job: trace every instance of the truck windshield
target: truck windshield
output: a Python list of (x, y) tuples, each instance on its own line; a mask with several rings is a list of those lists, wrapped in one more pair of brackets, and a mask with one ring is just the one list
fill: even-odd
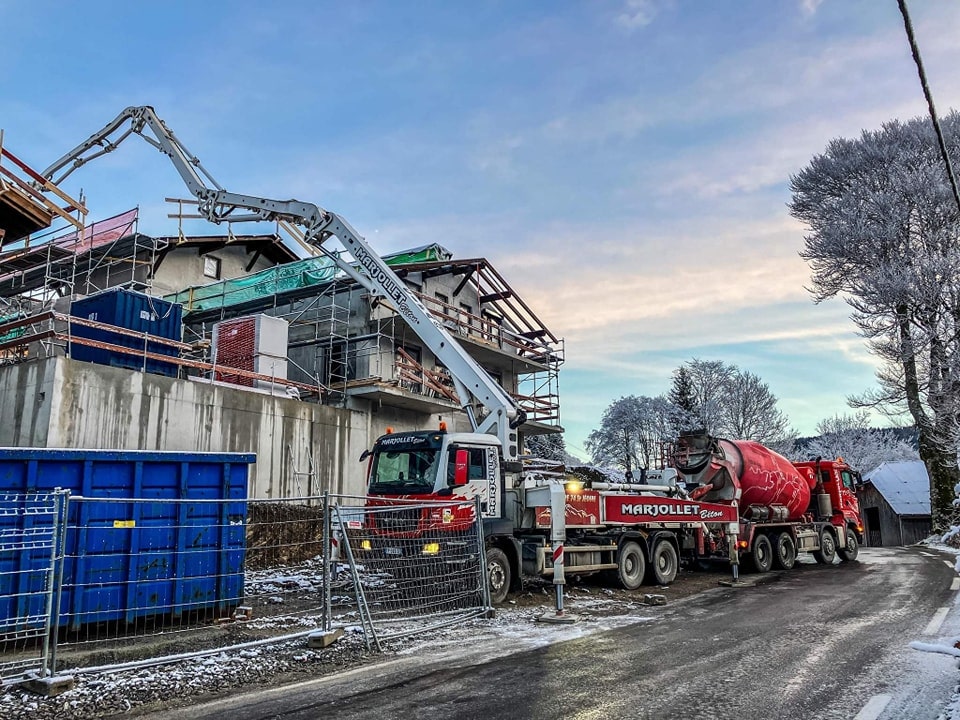
[(375, 453), (370, 476), (369, 493), (374, 494), (397, 493), (409, 494), (433, 492), (441, 450), (432, 448), (413, 449), (381, 450)]

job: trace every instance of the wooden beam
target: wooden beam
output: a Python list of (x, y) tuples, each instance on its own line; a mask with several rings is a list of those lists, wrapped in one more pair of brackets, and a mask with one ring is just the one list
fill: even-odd
[(470, 267), (465, 273), (462, 281), (458, 285), (453, 292), (454, 297), (458, 295), (463, 289), (469, 281), (473, 275), (475, 271), (475, 267)]
[(251, 259), (245, 267), (245, 272), (250, 272), (262, 254), (265, 247), (261, 246), (256, 251)]
[(513, 297), (514, 293), (510, 290), (506, 290), (500, 292), (492, 293), (485, 295), (479, 297), (479, 303), (482, 304), (495, 301), (504, 300)]

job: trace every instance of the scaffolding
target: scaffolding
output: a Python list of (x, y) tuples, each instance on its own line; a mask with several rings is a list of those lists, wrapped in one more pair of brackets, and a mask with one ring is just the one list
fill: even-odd
[[(406, 406), (447, 410), (461, 406), (446, 369), (439, 363), (432, 367), (422, 355), (422, 341), (386, 300), (374, 296), (337, 269), (334, 262), (326, 258), (311, 258), (244, 278), (188, 289), (164, 299), (184, 303), (184, 321), (191, 341), (208, 344), (216, 322), (254, 313), (266, 313), (289, 321), (289, 378), (324, 387), (326, 403), (345, 405), (350, 396), (373, 398), (392, 388), (420, 398), (420, 403)], [(422, 287), (422, 280), (443, 275), (460, 278), (452, 298), (469, 297), (476, 309), (413, 290), (426, 309), (475, 355), (494, 377), (507, 370), (517, 379), (514, 387), (506, 387), (525, 411), (530, 421), (548, 426), (559, 426), (559, 370), (563, 360), (563, 340), (554, 336), (485, 259), (454, 261), (436, 245), (385, 258), (401, 277), (409, 278), (413, 287)], [(402, 399), (392, 395), (390, 401), (403, 404)]]

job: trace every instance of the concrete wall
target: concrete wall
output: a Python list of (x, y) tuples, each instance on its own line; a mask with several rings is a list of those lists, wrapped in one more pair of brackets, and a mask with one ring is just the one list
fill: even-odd
[(56, 362), (52, 358), (44, 361), (33, 361), (15, 365), (0, 367), (0, 446), (31, 447), (45, 447), (50, 420), (50, 413), (54, 395)]
[(370, 420), (364, 413), (206, 384), (74, 361), (66, 358), (53, 358), (0, 369), (0, 445), (161, 450), (255, 452), (258, 460), (252, 471), (249, 492), (252, 497), (277, 497), (315, 495), (327, 491), (362, 496), (364, 489), (364, 467), (356, 460), (369, 444)]

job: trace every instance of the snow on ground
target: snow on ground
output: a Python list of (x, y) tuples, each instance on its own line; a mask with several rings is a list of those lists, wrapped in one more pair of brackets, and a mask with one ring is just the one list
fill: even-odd
[[(955, 527), (942, 536), (932, 536), (919, 544), (942, 552), (951, 554), (956, 557), (954, 568), (960, 575), (960, 549), (946, 543), (955, 542), (960, 535), (960, 528)], [(909, 646), (915, 650), (950, 655), (960, 658), (960, 637), (952, 637), (941, 643), (927, 643), (919, 641), (911, 642)], [(960, 720), (960, 688), (959, 686), (939, 720)], [(957, 667), (960, 668), (960, 660)]]
[[(367, 652), (359, 627), (351, 625), (342, 639), (325, 650), (310, 650), (304, 638), (221, 653), (203, 658), (184, 659), (168, 665), (113, 672), (77, 674), (77, 687), (54, 698), (42, 698), (16, 686), (0, 690), (0, 717), (4, 720), (77, 720), (130, 712), (141, 706), (271, 682), (311, 678), (392, 657), (415, 656), (424, 652), (461, 654), (466, 644), (480, 656), (499, 657), (508, 646), (513, 651), (531, 649), (629, 624), (654, 621), (661, 610), (638, 602), (628, 602), (599, 590), (574, 589), (566, 597), (566, 609), (579, 620), (570, 626), (540, 623), (535, 619), (552, 609), (541, 605), (507, 605), (498, 609), (493, 619), (471, 619), (464, 624), (410, 637), (384, 641), (384, 655)], [(288, 618), (291, 631), (296, 631), (311, 621), (300, 617)], [(389, 626), (390, 633), (405, 629), (402, 624)], [(277, 617), (262, 622), (282, 622)]]

